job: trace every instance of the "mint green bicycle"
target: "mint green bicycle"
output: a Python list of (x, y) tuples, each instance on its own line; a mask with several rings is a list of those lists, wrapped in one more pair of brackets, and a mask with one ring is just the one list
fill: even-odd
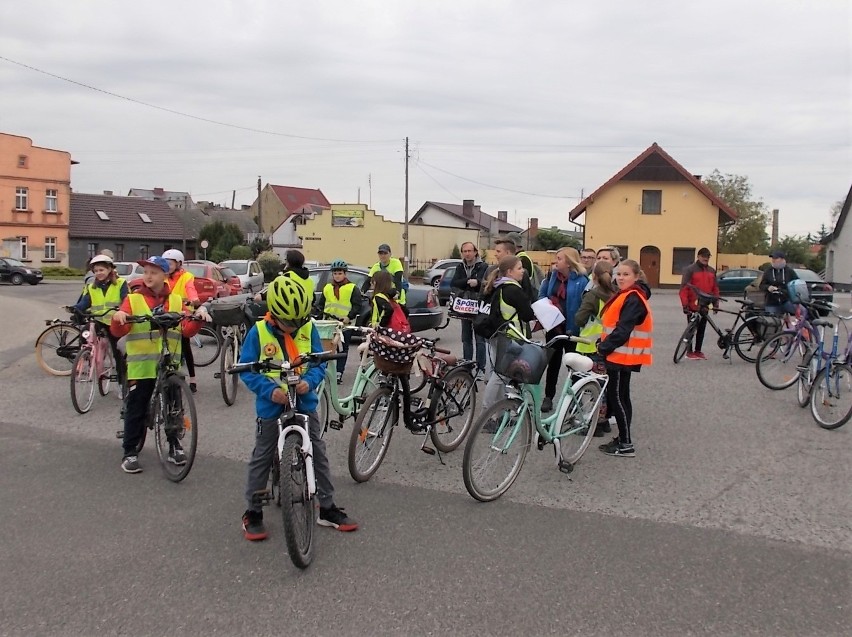
[(569, 474), (588, 447), (594, 434), (601, 404), (608, 382), (608, 376), (592, 372), (593, 362), (591, 358), (573, 352), (562, 355), (563, 364), (571, 371), (562, 388), (558, 404), (551, 415), (543, 418), (541, 414), (542, 390), (541, 380), (552, 352), (551, 347), (559, 341), (590, 342), (575, 336), (556, 336), (544, 345), (528, 340), (510, 325), (507, 332), (498, 332), (490, 341), (494, 370), (506, 383), (506, 396), (481, 414), (468, 437), (463, 458), (463, 480), (468, 493), (477, 500), (484, 502), (496, 500), (510, 488), (518, 476), (533, 440), (533, 431), (539, 451), (547, 444), (553, 444), (558, 470)]

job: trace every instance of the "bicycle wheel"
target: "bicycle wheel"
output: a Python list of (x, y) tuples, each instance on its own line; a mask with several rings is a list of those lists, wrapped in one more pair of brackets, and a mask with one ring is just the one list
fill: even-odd
[(315, 524), (314, 496), (309, 495), (306, 462), (301, 450), (302, 438), (295, 434), (290, 434), (285, 439), (281, 461), (280, 495), (282, 519), (286, 543), (291, 560), (299, 568), (304, 569), (311, 563), (313, 556), (313, 532)]
[(391, 387), (380, 387), (368, 397), (359, 413), (351, 434), (348, 449), (348, 464), (350, 475), (358, 482), (364, 482), (370, 479), (379, 467), (387, 452), (398, 416), (398, 403)]
[(74, 361), (84, 342), (81, 330), (76, 326), (69, 324), (58, 324), (50, 326), (41, 333), (35, 342), (35, 350), (37, 362), (44, 371), (52, 375), (63, 376), (70, 375)]
[(189, 339), (196, 367), (206, 367), (213, 363), (219, 355), (222, 344), (222, 340), (217, 330), (209, 325), (204, 325), (196, 335)]
[(91, 349), (85, 348), (80, 351), (75, 360), (73, 366), (73, 372), (71, 375), (71, 394), (72, 404), (74, 408), (78, 413), (83, 414), (89, 411), (93, 403), (95, 391), (95, 366)]
[(413, 368), (409, 377), (410, 391), (412, 395), (421, 391), (426, 385), (428, 381), (426, 374), (420, 371), (419, 375), (414, 373)]
[(782, 332), (767, 340), (759, 351), (756, 366), (757, 375), (761, 383), (766, 387), (773, 390), (780, 390), (790, 387), (797, 381), (799, 374), (799, 367), (807, 349), (807, 344), (799, 338), (796, 333)]
[(675, 364), (679, 363), (686, 353), (690, 350), (693, 337), (697, 329), (697, 320), (691, 320), (682, 334), (678, 342), (673, 357), (673, 361)]
[(457, 449), (465, 437), (473, 422), (476, 408), (476, 385), (474, 377), (467, 368), (455, 368), (447, 373), (443, 379), (444, 387), (430, 402), (427, 418), (429, 422), (434, 422), (430, 430), (430, 437), (437, 450), (447, 453)]
[(274, 452), (269, 481), (270, 483), (270, 493), (272, 497), (272, 501), (279, 507), (282, 507), (280, 484), (280, 459), (278, 454), (278, 450), (276, 445)]
[(328, 426), (329, 419), (330, 401), (329, 394), (330, 390), (328, 386), (328, 379), (325, 379), (318, 389), (318, 401), (317, 414), (321, 429), (322, 435), (324, 435)]
[[(194, 461), (197, 444), (198, 427), (195, 404), (187, 383), (177, 375), (168, 375), (152, 398), (155, 440), (158, 454), (164, 472), (169, 480), (176, 482), (183, 480), (189, 474)], [(177, 450), (182, 450), (185, 457), (182, 462), (177, 456)]]
[(852, 367), (848, 364), (834, 364), (821, 370), (815, 378), (810, 395), (810, 405), (812, 415), (817, 423), (824, 429), (835, 429), (840, 427), (852, 418)]
[(102, 353), (103, 361), (100, 373), (98, 377), (98, 391), (101, 396), (105, 396), (109, 394), (112, 384), (113, 378), (117, 376), (117, 369), (112, 350), (107, 342)]
[(226, 405), (231, 406), (235, 403), (238, 388), (239, 378), (237, 374), (228, 374), (227, 370), (237, 363), (237, 340), (232, 336), (227, 336), (223, 345), (220, 360), (220, 385), (223, 398)]
[(602, 390), (599, 382), (593, 378), (585, 378), (573, 386), (574, 396), (566, 409), (561, 421), (559, 433), (561, 456), (563, 461), (572, 465), (578, 462), (591, 442), (597, 425), (597, 418), (599, 411)]
[(740, 358), (749, 363), (756, 363), (758, 359), (758, 353), (764, 341), (764, 335), (766, 331), (766, 327), (758, 321), (757, 316), (747, 320), (739, 326), (733, 337), (733, 345), (736, 352)]
[(797, 382), (797, 401), (799, 406), (803, 408), (809, 404), (810, 400), (810, 392), (815, 377), (819, 370), (819, 365), (820, 359), (816, 355), (816, 350), (809, 347), (803, 358), (800, 373)]
[(497, 403), (484, 412), (473, 426), (466, 443), (463, 461), (463, 480), (468, 493), (477, 500), (484, 502), (492, 501), (498, 498), (509, 489), (519, 474), (531, 443), (533, 426), (528, 408), (519, 413), (523, 401), (515, 398), (506, 398)]

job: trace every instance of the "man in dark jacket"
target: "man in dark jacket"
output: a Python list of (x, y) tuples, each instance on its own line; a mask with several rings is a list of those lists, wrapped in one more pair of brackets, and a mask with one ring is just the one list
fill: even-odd
[[(471, 242), (464, 242), (461, 247), (462, 263), (457, 266), (451, 283), (451, 288), (461, 294), (465, 294), (468, 298), (477, 298), (480, 293), (487, 266), (479, 257), (477, 247)], [(472, 361), (474, 354), (474, 340), (478, 374), (484, 375), (486, 355), (485, 348), (485, 339), (481, 336), (474, 334), (471, 320), (462, 320), (461, 332), (464, 359)]]
[[(689, 321), (693, 312), (701, 312), (696, 333), (694, 347), (690, 343), (690, 351), (686, 354), (686, 358), (692, 360), (706, 360), (706, 356), (701, 352), (706, 328), (708, 306), (699, 303), (697, 290), (713, 296), (718, 297), (719, 293), (715, 269), (708, 264), (712, 253), (705, 247), (699, 250), (696, 262), (683, 270), (680, 292), (679, 293), (683, 311)], [(714, 312), (718, 310), (719, 302), (715, 301), (713, 305)]]
[(789, 300), (788, 284), (799, 277), (792, 268), (787, 265), (784, 251), (776, 249), (770, 253), (771, 267), (764, 272), (759, 288), (766, 293), (766, 312), (779, 314), (783, 313), (794, 314), (796, 310), (795, 304)]

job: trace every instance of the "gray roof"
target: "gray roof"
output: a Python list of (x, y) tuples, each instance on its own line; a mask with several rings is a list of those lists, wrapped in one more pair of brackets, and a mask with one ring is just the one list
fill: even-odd
[(465, 221), (480, 227), (481, 229), (490, 230), (492, 223), (497, 223), (498, 232), (503, 233), (513, 231), (520, 231), (521, 228), (506, 221), (499, 221), (498, 218), (482, 211), (479, 205), (474, 205), (473, 218), (464, 216), (464, 209), (463, 205), (431, 201), (426, 201), (412, 218), (409, 223), (416, 221), (426, 208), (431, 205)]
[[(152, 201), (136, 197), (127, 197), (78, 193), (72, 193), (71, 198), (69, 222), (69, 237), (83, 238), (148, 239), (178, 242), (182, 239), (185, 230), (165, 201)], [(101, 216), (95, 211), (102, 211)], [(144, 218), (151, 220), (146, 222)]]
[(251, 215), (249, 210), (220, 209), (212, 208), (203, 211), (197, 208), (187, 210), (171, 210), (172, 214), (186, 227), (186, 239), (195, 239), (205, 225), (217, 221), (227, 224), (236, 224), (244, 235), (258, 233), (258, 227)]

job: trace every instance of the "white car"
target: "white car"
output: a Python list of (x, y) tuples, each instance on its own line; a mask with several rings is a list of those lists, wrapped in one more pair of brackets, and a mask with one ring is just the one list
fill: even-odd
[(441, 278), (445, 270), (450, 269), (454, 269), (458, 264), (462, 263), (462, 259), (443, 259), (435, 262), (435, 263), (426, 273), (423, 280), (437, 289)]
[(240, 280), (244, 291), (248, 293), (260, 292), (264, 285), (264, 274), (258, 262), (254, 260), (228, 260), (220, 263), (220, 267), (226, 267), (232, 270)]
[[(125, 280), (128, 285), (134, 280), (142, 278), (144, 271), (144, 267), (134, 262), (128, 262), (116, 261), (114, 264), (117, 275)], [(84, 278), (84, 282), (87, 283), (91, 282), (94, 278), (93, 272), (89, 271)]]

